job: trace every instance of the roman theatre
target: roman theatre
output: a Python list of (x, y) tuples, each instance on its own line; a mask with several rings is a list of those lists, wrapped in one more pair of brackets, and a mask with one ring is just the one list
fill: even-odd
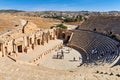
[[(79, 77), (76, 75), (82, 76), (80, 75), (85, 74), (88, 72), (89, 75), (93, 77), (93, 80), (95, 80), (95, 76), (90, 75), (95, 74), (95, 70), (97, 75), (99, 72), (96, 70), (105, 69), (107, 73), (107, 71), (108, 67), (110, 68), (114, 66), (118, 66), (120, 63), (120, 45), (119, 41), (108, 35), (112, 32), (112, 34), (115, 33), (115, 30), (109, 28), (110, 25), (115, 25), (108, 22), (111, 22), (106, 20), (104, 17), (102, 18), (96, 17), (89, 18), (89, 19), (78, 26), (68, 25), (68, 29), (55, 28), (49, 29), (51, 28), (41, 28), (40, 26), (44, 27), (46, 24), (51, 25), (52, 22), (48, 23), (44, 21), (40, 23), (37, 22), (39, 18), (35, 17), (31, 17), (11, 16), (13, 17), (7, 16), (3, 16), (6, 18), (1, 18), (0, 21), (0, 27), (1, 25), (0, 32), (0, 54), (1, 64), (9, 67), (11, 72), (11, 70), (16, 70), (15, 74), (18, 75), (17, 72), (18, 71), (22, 74), (28, 74), (33, 76), (32, 74), (34, 74), (39, 75), (34, 72), (40, 73), (38, 74), (45, 77), (45, 74), (50, 75), (54, 74), (56, 76), (55, 80), (57, 78), (56, 74), (65, 74), (67, 79), (65, 80), (68, 80), (70, 76), (66, 74), (72, 75), (75, 80), (75, 76), (80, 79), (82, 80), (86, 80), (81, 78), (83, 78), (83, 77)], [(109, 24), (109, 26), (106, 26), (108, 28), (102, 28), (102, 29), (98, 26), (104, 26), (104, 25), (99, 25), (103, 23), (101, 19), (104, 19), (104, 23), (106, 21), (106, 25)], [(115, 72), (114, 70), (114, 74), (119, 74), (120, 69), (117, 73), (117, 71)], [(9, 72), (9, 70), (5, 68), (3, 71), (4, 73), (4, 70)], [(116, 80), (119, 80), (119, 77), (115, 76)], [(119, 34), (116, 34), (118, 38), (119, 38)], [(105, 31), (109, 29), (112, 31)], [(24, 70), (20, 72), (21, 69), (23, 69), (24, 69)], [(2, 70), (5, 67), (1, 67)], [(75, 74), (74, 77), (72, 73), (73, 73)], [(13, 63), (8, 63), (10, 61)], [(85, 78), (89, 78), (85, 76), (84, 77)], [(22, 67), (20, 68), (19, 64)], [(117, 26), (115, 29), (117, 30)], [(107, 68), (103, 68), (103, 67), (107, 67)], [(53, 24), (56, 25), (57, 23)], [(6, 59), (6, 61), (3, 60)], [(31, 72), (29, 70), (30, 68)], [(93, 26), (96, 25), (95, 27)], [(4, 64), (7, 63), (6, 65)], [(24, 67), (26, 68), (25, 70)], [(110, 76), (105, 76), (108, 77)], [(32, 72), (33, 69), (33, 73)]]
[[(35, 24), (31, 21), (26, 19), (26, 20), (21, 17), (21, 18), (18, 19), (18, 18), (8, 20), (9, 24), (11, 23), (12, 27), (14, 24), (14, 27), (6, 29), (2, 31), (1, 30), (0, 41), (0, 56), (3, 57), (7, 57), (11, 59), (16, 62), (21, 63), (23, 63), (35, 65), (42, 65), (49, 68), (64, 70), (77, 68), (81, 62), (82, 58), (82, 57), (79, 52), (79, 51), (76, 50), (67, 46), (62, 45), (65, 43), (68, 43), (70, 38), (71, 38), (72, 32), (68, 31), (69, 30), (64, 30), (59, 28), (47, 29), (38, 28), (36, 24)], [(2, 21), (5, 22), (5, 20)], [(12, 22), (15, 21), (17, 22)], [(52, 64), (49, 64), (50, 63)]]

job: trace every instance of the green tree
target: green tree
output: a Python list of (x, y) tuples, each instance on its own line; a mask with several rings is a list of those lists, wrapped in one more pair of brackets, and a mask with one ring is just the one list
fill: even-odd
[(67, 29), (67, 26), (65, 26), (62, 24), (58, 24), (56, 27), (58, 28)]

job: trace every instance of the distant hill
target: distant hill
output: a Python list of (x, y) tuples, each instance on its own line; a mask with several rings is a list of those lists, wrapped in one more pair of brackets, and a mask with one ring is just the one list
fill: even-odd
[(15, 13), (20, 12), (24, 12), (26, 11), (18, 10), (14, 10), (10, 9), (8, 10), (0, 10), (0, 13)]

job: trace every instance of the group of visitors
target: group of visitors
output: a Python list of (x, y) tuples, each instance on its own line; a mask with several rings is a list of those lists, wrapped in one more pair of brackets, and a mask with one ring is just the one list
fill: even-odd
[[(73, 61), (77, 61), (75, 56), (74, 58), (73, 56)], [(78, 60), (79, 60), (80, 62), (81, 58), (80, 56)]]
[[(91, 52), (92, 55), (96, 54), (101, 56), (96, 57), (99, 59), (104, 57), (106, 53), (107, 56), (107, 54), (111, 55), (115, 54), (116, 51), (114, 50), (110, 51), (112, 50), (102, 51), (101, 50), (100, 54), (97, 54), (98, 52), (96, 48), (94, 48)], [(117, 47), (119, 46), (118, 44)]]

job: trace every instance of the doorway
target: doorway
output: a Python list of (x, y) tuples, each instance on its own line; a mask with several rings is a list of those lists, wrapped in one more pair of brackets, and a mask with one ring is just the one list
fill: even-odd
[(40, 39), (38, 39), (37, 42), (38, 45), (40, 45)]
[(19, 45), (18, 48), (18, 52), (21, 53), (22, 53), (22, 45)]

